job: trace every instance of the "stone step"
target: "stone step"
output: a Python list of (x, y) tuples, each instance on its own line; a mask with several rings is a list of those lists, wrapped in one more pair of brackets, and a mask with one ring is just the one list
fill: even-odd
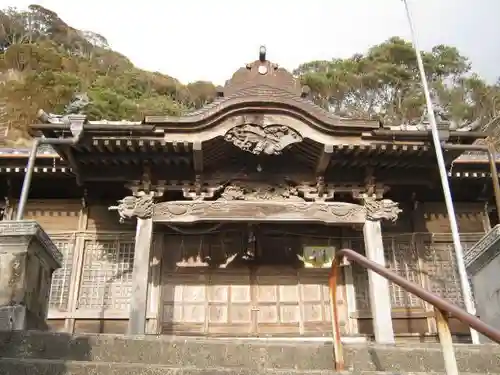
[[(138, 364), (130, 363), (112, 363), (90, 362), (83, 361), (75, 362), (67, 362), (60, 360), (20, 359), (0, 358), (0, 375), (98, 375), (216, 375), (355, 375), (395, 375), (395, 372), (368, 371), (358, 372), (337, 372), (330, 370), (299, 370), (263, 369), (257, 370), (253, 369), (235, 368), (231, 369), (223, 368), (188, 368), (172, 367), (157, 365)], [(425, 372), (399, 372), (398, 375), (429, 375)], [(462, 372), (461, 375), (481, 375), (478, 373), (466, 373)], [(433, 375), (446, 375), (443, 373), (437, 372)], [(488, 375), (500, 375), (500, 373), (491, 373)]]
[[(75, 362), (115, 363), (204, 369), (208, 368), (241, 369), (251, 370), (274, 369), (286, 371), (295, 370), (333, 370), (333, 348), (331, 343), (294, 341), (227, 339), (212, 339), (206, 338), (153, 336), (139, 337), (129, 337), (114, 335), (70, 335), (58, 333), (30, 332), (0, 332), (0, 358), (55, 360)], [(351, 344), (345, 346), (346, 369), (352, 371), (431, 372), (445, 372), (441, 347), (437, 344), (418, 343), (393, 345)], [(477, 346), (461, 344), (454, 346), (460, 372), (491, 373), (500, 370), (500, 345), (485, 345)]]

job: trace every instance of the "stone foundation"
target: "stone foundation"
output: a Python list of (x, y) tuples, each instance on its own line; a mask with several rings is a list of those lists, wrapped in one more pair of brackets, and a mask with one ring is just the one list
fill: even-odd
[[(0, 332), (0, 374), (81, 375), (137, 375), (141, 374), (204, 375), (228, 374), (251, 375), (269, 374), (348, 375), (333, 371), (334, 362), (332, 342), (306, 342), (298, 340), (234, 339), (205, 339), (178, 336), (174, 337), (132, 337), (109, 335), (73, 335), (44, 332)], [(346, 370), (353, 374), (375, 375), (374, 371), (383, 371), (387, 375), (415, 373), (445, 373), (442, 349), (440, 345), (423, 343), (387, 345), (365, 343), (344, 345)], [(460, 373), (494, 374), (500, 372), (500, 345), (454, 345), (455, 353)]]
[(38, 223), (34, 221), (5, 221), (0, 223), (0, 330), (46, 329), (46, 321), (51, 281), (53, 272), (61, 266), (62, 255)]

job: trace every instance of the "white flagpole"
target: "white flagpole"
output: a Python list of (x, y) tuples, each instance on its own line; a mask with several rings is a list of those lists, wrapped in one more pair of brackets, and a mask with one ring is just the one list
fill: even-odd
[[(476, 315), (475, 305), (472, 296), (471, 289), (464, 261), (464, 255), (451, 194), (444, 158), (435, 117), (433, 105), (430, 94), (426, 76), (413, 22), (412, 17), (407, 0), (402, 0), (405, 6), (413, 44), (416, 54), (417, 62), (420, 74), (427, 107), (428, 117), (430, 123), (432, 135), (444, 196), (450, 224), (460, 282), (465, 308), (469, 314)], [(479, 344), (479, 338), (478, 333), (472, 329), (470, 331), (473, 344)]]

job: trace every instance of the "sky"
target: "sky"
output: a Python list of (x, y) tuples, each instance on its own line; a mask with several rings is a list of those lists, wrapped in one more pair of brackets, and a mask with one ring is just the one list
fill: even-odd
[[(258, 58), (259, 45), (266, 45), (268, 59), (290, 70), (307, 61), (350, 56), (355, 53), (365, 51), (371, 46), (382, 42), (393, 35), (411, 39), (403, 3), (399, 0), (249, 0), (140, 0), (40, 0), (36, 3), (56, 12), (68, 24), (79, 29), (94, 31), (106, 37), (113, 49), (127, 56), (140, 68), (165, 73), (185, 83), (204, 79), (221, 85), (240, 67)], [(447, 44), (455, 46), (472, 61), (473, 70), (492, 83), (500, 74), (500, 0), (409, 0), (421, 49), (429, 49), (436, 44)], [(24, 8), (35, 1), (17, 0), (0, 0), (0, 8), (11, 6)]]

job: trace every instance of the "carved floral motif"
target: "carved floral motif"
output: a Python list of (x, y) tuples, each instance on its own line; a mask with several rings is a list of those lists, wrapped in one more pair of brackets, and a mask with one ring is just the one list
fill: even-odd
[(256, 184), (248, 183), (244, 184), (231, 184), (225, 187), (221, 194), (219, 200), (224, 201), (244, 200), (245, 201), (282, 201), (286, 200), (297, 201), (303, 201), (305, 200), (298, 195), (298, 190), (294, 187), (286, 184), (274, 185), (254, 183)]
[(241, 149), (257, 155), (262, 153), (270, 155), (277, 155), (281, 153), (283, 149), (291, 144), (303, 141), (301, 135), (290, 127), (282, 125), (272, 125), (264, 127), (251, 124), (247, 124), (234, 127), (227, 132), (225, 136), (225, 140), (232, 143)]
[(326, 203), (274, 201), (247, 201), (224, 200), (220, 201), (185, 201), (165, 202), (154, 205), (154, 219), (158, 221), (177, 222), (216, 221), (220, 220), (243, 221), (260, 221), (264, 220), (275, 221), (279, 220), (324, 222), (329, 223), (363, 223), (365, 219), (365, 208), (359, 205), (347, 203), (335, 202)]
[(397, 220), (398, 216), (402, 211), (399, 207), (397, 202), (395, 202), (389, 199), (384, 199), (378, 200), (373, 197), (364, 197), (364, 205), (366, 212), (366, 218), (369, 220), (389, 220), (393, 222)]
[(120, 223), (123, 223), (126, 219), (130, 219), (134, 216), (141, 219), (151, 218), (153, 214), (154, 208), (153, 196), (143, 192), (136, 196), (128, 196), (118, 201), (118, 206), (110, 206), (108, 209), (112, 211), (117, 211), (120, 217)]

